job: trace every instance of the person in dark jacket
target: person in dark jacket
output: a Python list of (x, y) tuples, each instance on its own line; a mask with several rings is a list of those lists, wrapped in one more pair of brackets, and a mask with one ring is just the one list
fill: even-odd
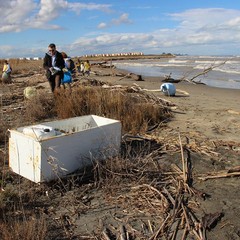
[(48, 47), (48, 51), (45, 55), (44, 59), (43, 66), (46, 71), (46, 76), (50, 84), (50, 85), (52, 92), (56, 92), (57, 89), (60, 88), (61, 82), (62, 77), (63, 79), (63, 72), (62, 70), (65, 66), (65, 62), (61, 53), (56, 50), (56, 46), (54, 43), (50, 43)]

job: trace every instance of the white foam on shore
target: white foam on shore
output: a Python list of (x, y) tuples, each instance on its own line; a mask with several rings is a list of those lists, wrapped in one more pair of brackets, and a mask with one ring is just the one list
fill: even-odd
[(201, 81), (209, 85), (217, 87), (226, 88), (235, 88), (240, 89), (240, 57), (226, 56), (177, 56), (176, 58), (148, 59), (141, 60), (117, 61), (112, 64), (121, 69), (145, 76), (158, 77), (162, 77), (171, 73), (171, 76), (176, 79), (182, 78), (183, 77), (190, 78), (197, 75), (199, 73), (203, 72), (203, 70), (213, 67), (207, 74), (199, 76), (195, 81)]

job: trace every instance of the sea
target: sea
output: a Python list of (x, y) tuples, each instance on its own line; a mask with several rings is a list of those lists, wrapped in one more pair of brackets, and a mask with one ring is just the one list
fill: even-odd
[[(170, 76), (174, 79), (190, 79), (194, 77), (194, 81), (197, 81), (213, 87), (225, 88), (240, 89), (240, 56), (195, 56), (184, 55), (180, 56), (176, 56), (172, 58), (148, 59), (129, 60), (113, 61), (112, 64), (115, 65), (118, 69), (122, 69), (139, 75), (146, 76), (159, 77)], [(208, 72), (206, 71), (210, 68), (212, 69)], [(208, 73), (202, 74), (205, 71)], [(200, 75), (197, 77), (195, 76)]]

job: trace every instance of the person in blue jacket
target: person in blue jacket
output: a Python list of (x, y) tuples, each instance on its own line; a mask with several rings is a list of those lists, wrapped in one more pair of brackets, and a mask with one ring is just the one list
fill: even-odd
[(54, 43), (50, 43), (48, 47), (48, 51), (45, 55), (43, 62), (43, 66), (46, 71), (46, 76), (49, 82), (51, 89), (51, 91), (55, 93), (60, 86), (61, 84), (61, 80), (63, 77), (63, 73), (62, 69), (65, 67), (65, 63), (62, 54), (56, 50), (56, 46)]
[(71, 86), (72, 78), (75, 74), (76, 72), (74, 61), (64, 52), (61, 52), (62, 55), (64, 59), (65, 63), (65, 68), (63, 70), (64, 74), (62, 79), (61, 82), (62, 85), (65, 90), (66, 86), (71, 90)]

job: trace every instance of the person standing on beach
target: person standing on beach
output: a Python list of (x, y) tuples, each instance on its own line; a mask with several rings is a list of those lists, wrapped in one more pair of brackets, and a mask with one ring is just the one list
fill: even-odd
[(84, 75), (84, 64), (81, 60), (80, 67), (80, 72), (82, 75), (83, 77)]
[(56, 93), (58, 89), (59, 89), (61, 84), (61, 80), (63, 77), (63, 73), (62, 69), (65, 67), (65, 63), (62, 54), (56, 50), (56, 46), (54, 43), (50, 43), (48, 47), (48, 51), (45, 55), (43, 63), (43, 66), (46, 71), (46, 76), (49, 82), (51, 88), (51, 92)]
[(75, 63), (78, 73), (80, 73), (80, 68), (81, 62), (79, 58), (78, 57), (76, 64)]
[(11, 83), (11, 75), (12, 69), (8, 61), (6, 60), (4, 60), (4, 63), (2, 73), (2, 81), (5, 83)]
[(84, 75), (90, 76), (91, 66), (89, 60), (86, 60), (84, 63)]

